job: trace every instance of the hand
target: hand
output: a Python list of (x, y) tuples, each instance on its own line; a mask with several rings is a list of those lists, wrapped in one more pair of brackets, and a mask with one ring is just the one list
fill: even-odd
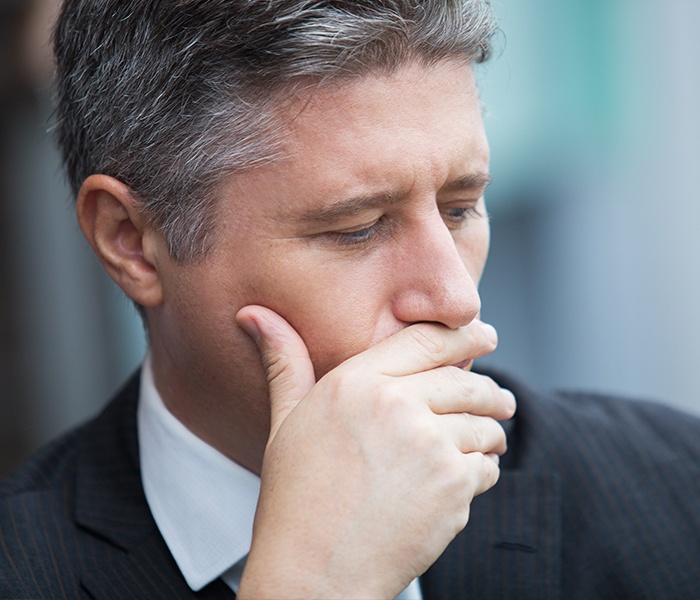
[(251, 305), (238, 312), (237, 321), (256, 340), (268, 377), (271, 408), (271, 430), (263, 462), (261, 492), (255, 519), (253, 541), (238, 597), (393, 597), (433, 563), (468, 520), (470, 503), (474, 496), (493, 486), (498, 478), (497, 456), (506, 451), (505, 434), (496, 420), (511, 417), (516, 406), (512, 395), (487, 378), (453, 366), (493, 351), (497, 342), (494, 329), (478, 321), (454, 331), (438, 324), (415, 324), (348, 360), (316, 382), (306, 346), (294, 329), (274, 311)]

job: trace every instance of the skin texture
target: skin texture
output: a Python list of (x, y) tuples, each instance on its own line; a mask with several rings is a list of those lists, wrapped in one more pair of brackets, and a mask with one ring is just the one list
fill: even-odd
[(262, 490), (256, 518), (253, 546), (241, 586), (240, 597), (394, 595), (431, 564), (467, 521), (471, 498), (494, 484), (499, 474), (494, 457), (506, 451), (504, 433), (495, 420), (513, 415), (514, 399), (490, 380), (467, 371), (472, 360), (495, 349), (495, 331), (478, 320), (480, 305), (477, 287), (487, 257), (489, 234), (483, 196), (488, 180), (489, 153), (470, 64), (447, 60), (434, 65), (409, 64), (388, 75), (372, 76), (299, 95), (286, 110), (288, 159), (220, 182), (219, 224), (213, 251), (204, 260), (185, 265), (175, 263), (123, 184), (100, 174), (85, 181), (78, 199), (78, 217), (84, 232), (108, 272), (129, 296), (146, 307), (156, 385), (168, 408), (197, 435), (252, 471), (262, 473)]

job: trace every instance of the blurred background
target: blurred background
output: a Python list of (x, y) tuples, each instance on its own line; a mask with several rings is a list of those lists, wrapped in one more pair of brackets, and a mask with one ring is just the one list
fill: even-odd
[[(497, 351), (482, 362), (510, 371), (540, 386), (610, 392), (661, 400), (700, 415), (700, 86), (700, 4), (695, 0), (493, 0), (502, 28), (493, 62), (480, 68), (479, 75), (493, 157), (494, 182), (487, 197), (492, 220), (492, 251), (482, 285), (483, 317), (498, 328), (501, 342)], [(49, 132), (50, 116), (48, 33), (57, 2), (50, 0), (0, 0), (0, 474), (47, 440), (99, 410), (123, 380), (141, 361), (146, 346), (137, 314), (101, 270), (75, 224), (71, 200)]]

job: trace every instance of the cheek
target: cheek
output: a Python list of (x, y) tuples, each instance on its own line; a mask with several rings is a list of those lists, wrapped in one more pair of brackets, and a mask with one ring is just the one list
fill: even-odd
[(236, 286), (224, 278), (216, 276), (216, 272), (213, 268), (206, 276), (185, 277), (179, 285), (173, 287), (165, 307), (167, 320), (177, 339), (173, 341), (170, 352), (180, 351), (189, 353), (192, 357), (191, 362), (217, 362), (225, 365), (232, 352), (237, 352), (244, 336), (235, 323), (235, 317), (239, 300), (235, 294)]
[(300, 335), (306, 344), (319, 378), (345, 360), (364, 350), (397, 330), (397, 326), (391, 312), (390, 303), (389, 279), (382, 270), (381, 261), (363, 260), (344, 259), (326, 263), (318, 262), (304, 270), (288, 270), (268, 280), (260, 290), (258, 302), (276, 311), (288, 321)]
[(483, 273), (488, 254), (490, 241), (490, 231), (488, 220), (486, 218), (474, 223), (474, 226), (455, 240), (460, 255), (469, 273), (477, 286)]

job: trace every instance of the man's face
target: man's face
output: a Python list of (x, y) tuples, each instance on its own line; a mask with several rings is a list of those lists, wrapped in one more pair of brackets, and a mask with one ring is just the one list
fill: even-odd
[(156, 309), (151, 322), (155, 374), (172, 389), (178, 377), (195, 393), (233, 398), (246, 394), (252, 410), (266, 398), (252, 398), (265, 388), (256, 348), (233, 320), (239, 308), (252, 303), (269, 307), (288, 320), (306, 343), (318, 377), (347, 359), (412, 323), (432, 320), (454, 328), (468, 324), (480, 309), (477, 287), (487, 256), (489, 230), (482, 196), (488, 181), (489, 156), (472, 69), (465, 62), (447, 61), (426, 67), (413, 63), (388, 76), (368, 77), (324, 89), (299, 99), (289, 113), (288, 159), (227, 180), (221, 185), (220, 216), (214, 250), (204, 261), (184, 267), (162, 260), (164, 304)]

